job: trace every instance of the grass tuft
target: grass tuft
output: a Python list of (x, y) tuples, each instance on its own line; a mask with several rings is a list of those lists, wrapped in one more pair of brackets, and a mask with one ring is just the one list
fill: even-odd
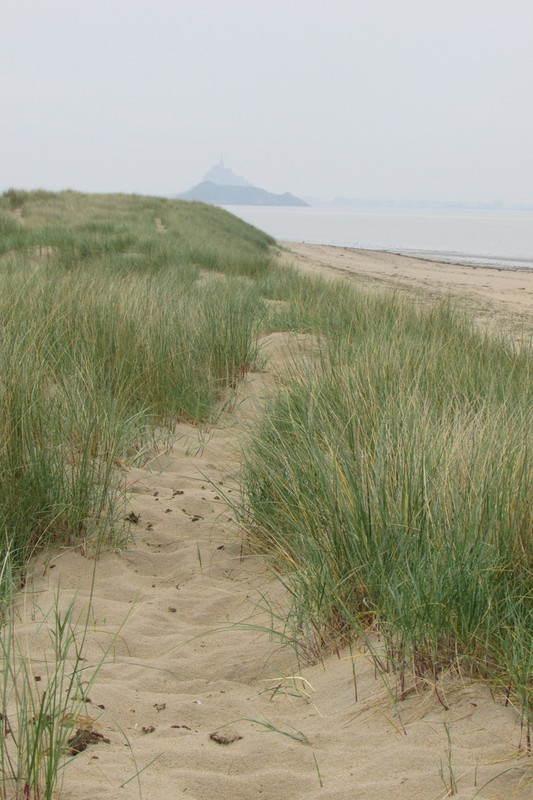
[(525, 710), (531, 707), (532, 651), (533, 502), (532, 356), (480, 333), (447, 302), (422, 311), (394, 296), (374, 297), (329, 284), (324, 290), (328, 299), (328, 315), (308, 297), (306, 319), (299, 308), (296, 323), (321, 332), (321, 349), (311, 368), (295, 369), (246, 444), (244, 455), (242, 517), (254, 545), (271, 556), (293, 596), (295, 627), (322, 647), (349, 639), (372, 624), (385, 636), (389, 662), (401, 675), (409, 670), (435, 679), (451, 665), (491, 679), (502, 689), (510, 686)]

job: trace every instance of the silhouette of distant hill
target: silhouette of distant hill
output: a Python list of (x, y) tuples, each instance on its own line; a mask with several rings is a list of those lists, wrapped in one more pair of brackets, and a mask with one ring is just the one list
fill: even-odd
[(287, 206), (308, 206), (305, 201), (289, 193), (281, 194), (274, 194), (260, 188), (253, 186), (223, 185), (214, 183), (210, 181), (203, 181), (187, 192), (177, 195), (178, 199), (191, 200), (197, 200), (216, 205), (264, 205)]
[(204, 176), (204, 180), (185, 193), (177, 195), (177, 199), (196, 200), (216, 205), (264, 205), (287, 206), (308, 206), (307, 202), (289, 193), (275, 194), (255, 186), (242, 177), (237, 175), (229, 168), (225, 166), (222, 157), (219, 163), (213, 166)]

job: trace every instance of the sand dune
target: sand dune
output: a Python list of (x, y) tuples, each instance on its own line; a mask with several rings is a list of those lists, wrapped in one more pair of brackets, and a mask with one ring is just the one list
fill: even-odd
[[(448, 678), (436, 693), (431, 686), (417, 686), (403, 702), (392, 702), (392, 676), (380, 676), (365, 648), (298, 664), (293, 647), (284, 643), (283, 615), (288, 603), (280, 583), (272, 576), (264, 562), (244, 549), (229, 500), (237, 491), (238, 453), (249, 423), (257, 416), (278, 375), (293, 358), (310, 357), (312, 339), (275, 334), (264, 340), (265, 372), (249, 374), (217, 425), (208, 430), (180, 424), (175, 444), (144, 467), (129, 472), (131, 527), (135, 537), (120, 553), (103, 553), (97, 561), (78, 551), (65, 551), (38, 561), (19, 604), (19, 638), (27, 637), (36, 669), (45, 669), (51, 658), (47, 619), (59, 586), (63, 610), (74, 600), (79, 623), (90, 620), (84, 651), (88, 674), (105, 652), (105, 662), (91, 688), (87, 712), (109, 743), (88, 746), (64, 771), (61, 797), (82, 800), (143, 797), (152, 800), (183, 797), (192, 800), (293, 800), (322, 798), (329, 800), (433, 799), (448, 797), (452, 778), (457, 784), (456, 798), (531, 797), (531, 766), (521, 750), (520, 716), (484, 686)], [(337, 261), (308, 245), (306, 251), (295, 247), (298, 257), (338, 270)]]

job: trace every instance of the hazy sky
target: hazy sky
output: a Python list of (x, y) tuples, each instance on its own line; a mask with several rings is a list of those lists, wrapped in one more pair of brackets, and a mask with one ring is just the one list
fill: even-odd
[(305, 195), (403, 199), (524, 200), (533, 198), (533, 0), (0, 0), (0, 190), (13, 187), (172, 194), (192, 187), (223, 154), (227, 166), (267, 190)]

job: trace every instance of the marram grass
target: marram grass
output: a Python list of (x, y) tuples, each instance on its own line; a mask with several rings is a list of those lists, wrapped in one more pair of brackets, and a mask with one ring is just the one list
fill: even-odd
[(49, 545), (70, 546), (95, 538), (120, 536), (121, 467), (138, 457), (153, 439), (154, 429), (171, 431), (179, 419), (201, 423), (212, 416), (226, 387), (234, 385), (254, 361), (263, 306), (259, 290), (250, 278), (271, 268), (270, 238), (220, 209), (158, 198), (10, 191), (0, 198), (0, 423), (3, 434), (0, 444), (0, 562), (8, 554), (11, 566), (3, 575), (22, 575), (25, 563), (36, 548)]
[(521, 698), (523, 708), (530, 706), (533, 660), (533, 460), (533, 361), (531, 351), (516, 352), (504, 342), (488, 338), (457, 314), (449, 302), (422, 311), (395, 297), (373, 297), (330, 285), (322, 288), (329, 298), (328, 319), (317, 305), (321, 346), (313, 367), (291, 375), (246, 445), (243, 474), (243, 521), (255, 546), (270, 554), (293, 596), (293, 621), (300, 636), (324, 645), (348, 638), (372, 625), (384, 636), (390, 662), (401, 673), (410, 670), (435, 678), (446, 668), (457, 666), (487, 677)]

